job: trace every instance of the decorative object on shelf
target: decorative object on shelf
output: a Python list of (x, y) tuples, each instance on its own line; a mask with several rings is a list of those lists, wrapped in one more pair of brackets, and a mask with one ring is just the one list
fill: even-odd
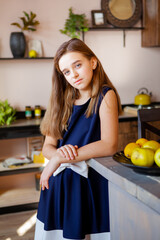
[(31, 106), (26, 106), (25, 109), (25, 115), (26, 119), (30, 120), (32, 117), (32, 111)]
[(31, 11), (29, 15), (27, 12), (23, 11), (24, 15), (25, 15), (24, 17), (20, 17), (21, 21), (22, 21), (22, 25), (16, 22), (10, 24), (16, 26), (21, 29), (22, 32), (12, 32), (10, 36), (10, 45), (11, 51), (13, 55), (14, 58), (23, 58), (25, 54), (26, 46), (26, 42), (25, 37), (23, 31), (36, 31), (36, 27), (39, 23), (40, 25), (39, 21), (35, 20), (36, 16), (36, 14)]
[(25, 37), (23, 32), (12, 32), (10, 36), (10, 45), (11, 51), (13, 55), (14, 58), (23, 58), (25, 54), (26, 46), (26, 42)]
[(44, 142), (44, 136), (41, 136), (37, 137), (28, 137), (27, 140), (27, 156), (33, 160), (33, 152), (38, 151), (39, 151), (39, 153), (41, 152)]
[(25, 15), (24, 17), (20, 17), (20, 18), (22, 21), (22, 25), (19, 25), (21, 24), (14, 22), (10, 24), (13, 25), (14, 25), (21, 29), (23, 31), (27, 30), (30, 31), (36, 31), (36, 26), (40, 24), (40, 22), (36, 20), (35, 21), (36, 15), (36, 14), (31, 11), (30, 14), (30, 16), (27, 12), (23, 11), (24, 15)]
[(4, 100), (6, 101), (0, 101), (0, 126), (6, 125), (10, 125), (14, 120), (15, 122), (16, 116), (15, 117), (16, 112), (16, 109), (15, 109), (12, 107), (11, 106), (8, 102), (8, 100)]
[[(28, 43), (28, 53), (29, 57), (31, 57), (35, 57), (33, 58), (40, 57), (38, 58), (42, 57), (42, 46), (41, 41), (37, 40), (29, 40)], [(29, 52), (30, 54), (30, 50), (31, 52), (32, 50), (36, 52), (36, 56), (33, 55), (35, 54), (31, 54), (31, 56), (30, 56)]]
[(27, 164), (31, 163), (31, 160), (25, 156), (20, 156), (18, 157), (12, 157), (8, 158), (3, 161), (3, 166), (7, 168), (13, 168)]
[(66, 34), (68, 36), (72, 38), (80, 38), (81, 33), (89, 31), (88, 30), (88, 21), (85, 14), (74, 14), (72, 10), (72, 8), (70, 8), (69, 11), (69, 18), (67, 19), (66, 20), (65, 24), (64, 29), (60, 29), (60, 31), (62, 34)]
[(40, 163), (44, 164), (45, 162), (45, 158), (42, 153), (42, 151), (33, 151), (32, 154), (31, 158), (33, 161), (33, 163)]
[(29, 56), (29, 58), (36, 58), (37, 56), (37, 52), (35, 50), (31, 49), (28, 54)]
[(41, 109), (40, 105), (36, 105), (34, 110), (34, 114), (36, 119), (40, 119), (41, 117)]
[(105, 11), (101, 10), (93, 10), (91, 11), (92, 19), (92, 23), (93, 27), (106, 27), (106, 15)]
[(39, 191), (40, 191), (41, 188), (40, 181), (41, 172), (35, 174), (36, 190)]
[(129, 28), (135, 25), (141, 17), (142, 11), (142, 5), (141, 0), (101, 0), (101, 7), (106, 13), (106, 17), (108, 22), (112, 24), (113, 26), (121, 28)]

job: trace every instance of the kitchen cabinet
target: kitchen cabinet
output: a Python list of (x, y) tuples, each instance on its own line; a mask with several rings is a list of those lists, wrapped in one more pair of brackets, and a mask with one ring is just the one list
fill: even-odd
[(143, 24), (144, 28), (142, 31), (142, 47), (159, 47), (160, 45), (160, 27), (159, 29), (160, 21), (160, 0), (143, 0)]
[[(31, 209), (36, 209), (38, 205), (40, 191), (36, 190), (36, 185), (35, 174), (41, 172), (43, 168), (42, 164), (36, 164), (32, 163), (16, 168), (7, 168), (3, 167), (2, 162), (0, 162), (0, 210), (1, 214), (12, 212), (20, 211), (26, 209), (30, 210)], [(9, 126), (0, 126), (0, 140), (7, 139), (11, 139), (37, 136), (41, 136), (39, 128), (40, 123), (42, 119), (35, 119), (29, 120), (23, 119), (19, 119)]]
[(130, 119), (129, 121), (119, 122), (119, 126), (118, 143), (118, 151), (120, 151), (124, 150), (125, 146), (130, 142), (135, 142), (138, 138), (138, 125), (137, 120), (131, 121)]
[(111, 240), (138, 240), (142, 239), (149, 240), (160, 240), (160, 196), (159, 192), (160, 186), (160, 181), (159, 176), (153, 176), (136, 172), (129, 168), (115, 161), (114, 161), (112, 157), (104, 157), (102, 158), (90, 159), (87, 164), (108, 180), (109, 188), (109, 200), (110, 224)]

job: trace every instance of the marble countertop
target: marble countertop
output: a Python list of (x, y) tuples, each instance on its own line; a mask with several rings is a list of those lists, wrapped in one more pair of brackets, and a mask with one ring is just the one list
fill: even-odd
[(88, 165), (94, 169), (104, 177), (114, 184), (116, 185), (136, 198), (149, 207), (153, 209), (160, 214), (160, 176), (150, 176), (134, 172), (133, 170), (118, 163), (118, 162), (114, 161), (112, 157), (103, 157), (105, 158), (100, 158), (92, 159), (88, 160)]

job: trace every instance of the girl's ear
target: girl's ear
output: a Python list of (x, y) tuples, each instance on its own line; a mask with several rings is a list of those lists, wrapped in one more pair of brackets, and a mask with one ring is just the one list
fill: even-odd
[(97, 64), (97, 59), (94, 57), (92, 57), (91, 62), (93, 71), (95, 68), (96, 70)]

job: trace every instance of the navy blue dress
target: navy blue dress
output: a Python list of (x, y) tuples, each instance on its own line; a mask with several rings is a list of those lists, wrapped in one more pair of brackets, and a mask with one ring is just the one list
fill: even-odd
[[(88, 167), (88, 178), (82, 176), (69, 168), (66, 168), (56, 176), (51, 176), (49, 180), (49, 188), (41, 192), (37, 216), (35, 236), (35, 240), (48, 240), (53, 239), (57, 240), (66, 239), (111, 239), (108, 237), (110, 232), (109, 225), (109, 210), (108, 187), (108, 181), (98, 173), (90, 167)], [(74, 105), (72, 115), (70, 119), (68, 129), (64, 134), (63, 139), (58, 142), (58, 147), (68, 144), (78, 145), (78, 148), (90, 143), (100, 140), (101, 131), (100, 130), (100, 125), (99, 108), (104, 96), (110, 88), (106, 87), (103, 90), (103, 94), (100, 95), (96, 113), (92, 114), (89, 118), (86, 118), (85, 113), (89, 103), (90, 99), (84, 105)]]

